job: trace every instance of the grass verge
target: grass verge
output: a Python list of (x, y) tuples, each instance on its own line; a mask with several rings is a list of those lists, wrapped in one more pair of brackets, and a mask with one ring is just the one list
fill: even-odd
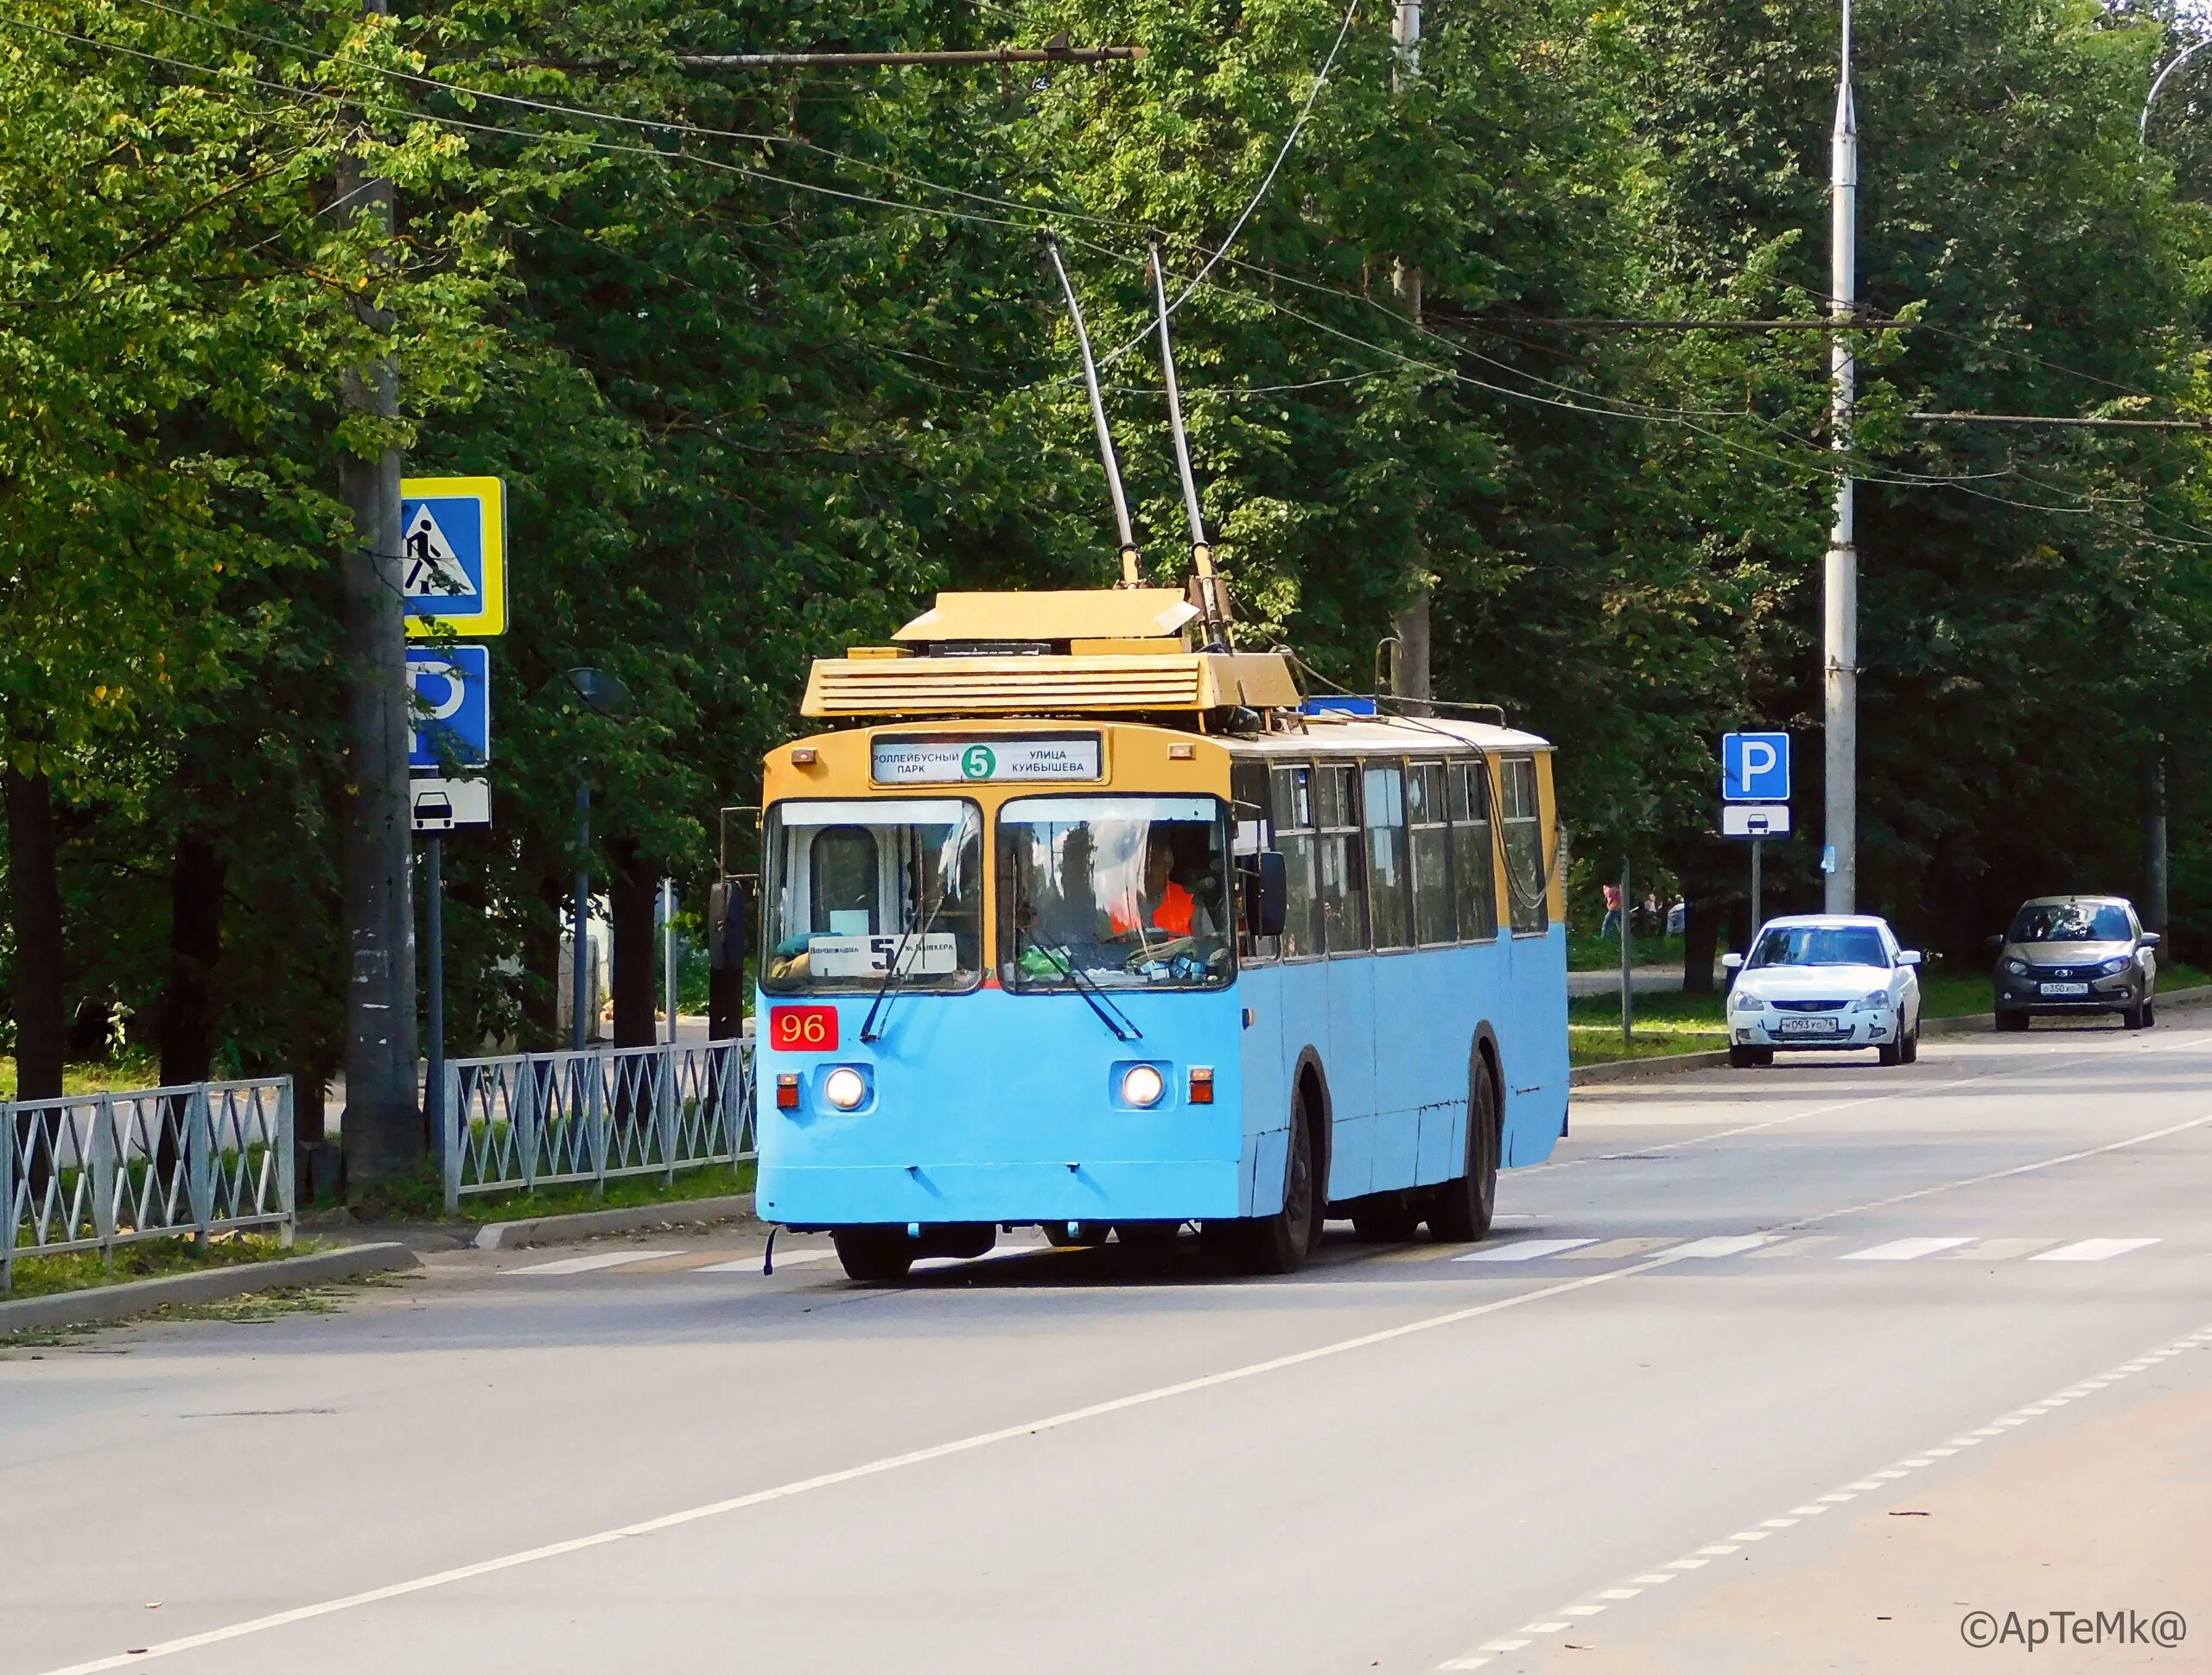
[[(656, 1174), (617, 1177), (599, 1192), (588, 1183), (559, 1185), (509, 1196), (467, 1195), (461, 1197), (457, 1217), (448, 1219), (443, 1213), (442, 1186), (433, 1176), (406, 1186), (384, 1189), (353, 1207), (351, 1215), (373, 1221), (404, 1222), (445, 1222), (450, 1220), (478, 1225), (594, 1210), (674, 1204), (753, 1190), (757, 1167), (749, 1161), (733, 1165), (718, 1165), (679, 1171), (669, 1183)], [(345, 1215), (346, 1212), (329, 1210), (320, 1215)], [(330, 1225), (349, 1225), (351, 1217)]]
[(215, 1235), (204, 1249), (195, 1247), (188, 1237), (166, 1238), (117, 1247), (111, 1269), (97, 1251), (34, 1257), (18, 1257), (14, 1265), (14, 1285), (9, 1297), (18, 1299), (93, 1288), (133, 1280), (249, 1265), (287, 1256), (306, 1254), (322, 1247), (314, 1240), (301, 1240), (288, 1250), (271, 1234), (238, 1233)]

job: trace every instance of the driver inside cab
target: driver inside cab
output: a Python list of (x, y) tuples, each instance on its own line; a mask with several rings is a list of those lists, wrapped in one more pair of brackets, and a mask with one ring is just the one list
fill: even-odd
[(1211, 914), (1186, 884), (1177, 878), (1179, 867), (1173, 835), (1169, 828), (1154, 825), (1148, 832), (1141, 889), (1125, 891), (1109, 905), (1108, 916), (1112, 935), (1117, 937), (1141, 936), (1145, 941), (1153, 941), (1154, 934), (1173, 938), (1209, 937), (1217, 934)]

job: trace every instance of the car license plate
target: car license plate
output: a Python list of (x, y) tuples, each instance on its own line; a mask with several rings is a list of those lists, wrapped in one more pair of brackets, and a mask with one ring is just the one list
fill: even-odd
[(1787, 1017), (1779, 1020), (1779, 1033), (1788, 1036), (1835, 1036), (1839, 1031), (1839, 1021), (1832, 1017), (1813, 1016), (1809, 1017)]
[(2044, 982), (2039, 985), (2040, 995), (2053, 997), (2085, 996), (2090, 992), (2088, 982)]

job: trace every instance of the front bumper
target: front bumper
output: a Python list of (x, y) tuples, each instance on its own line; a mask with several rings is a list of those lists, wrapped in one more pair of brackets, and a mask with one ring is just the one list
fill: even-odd
[(2131, 1010), (2144, 1002), (2148, 987), (2139, 972), (2131, 971), (2088, 980), (2088, 993), (2078, 996), (2053, 996), (2042, 993), (2043, 986), (2048, 980), (2032, 973), (2022, 977), (2002, 972), (1997, 978), (1995, 1003), (1999, 1010), (2037, 1015), (2092, 1014)]
[[(1732, 1012), (1728, 1019), (1731, 1044), (1785, 1050), (1831, 1050), (1891, 1044), (1899, 1040), (1900, 1016), (1893, 1011), (1877, 1013), (1853, 1010), (1814, 1013), (1787, 1012), (1770, 1008), (1756, 1013)], [(1783, 1031), (1783, 1020), (1833, 1019), (1838, 1027), (1833, 1034), (1809, 1034)]]

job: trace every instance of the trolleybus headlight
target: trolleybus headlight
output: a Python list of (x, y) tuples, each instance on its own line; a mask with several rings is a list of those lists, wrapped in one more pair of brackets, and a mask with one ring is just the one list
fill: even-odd
[(1166, 1084), (1160, 1072), (1152, 1066), (1141, 1064), (1131, 1067), (1123, 1075), (1122, 1086), (1122, 1097), (1132, 1107), (1148, 1108), (1158, 1104), (1163, 1097)]
[(857, 1107), (866, 1097), (867, 1088), (865, 1080), (859, 1071), (849, 1067), (840, 1067), (829, 1072), (823, 1082), (823, 1096), (829, 1104), (840, 1110), (849, 1111)]

